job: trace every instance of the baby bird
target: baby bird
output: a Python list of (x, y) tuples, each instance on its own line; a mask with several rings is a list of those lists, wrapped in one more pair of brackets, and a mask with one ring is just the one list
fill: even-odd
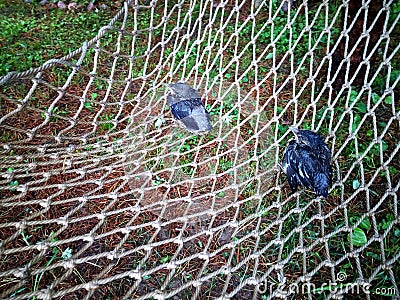
[(332, 167), (330, 162), (331, 156), (331, 152), (321, 136), (309, 130), (300, 130), (291, 126), (291, 129), (295, 136), (295, 139), (291, 140), (284, 155), (282, 167), (288, 179), (292, 192), (296, 192), (298, 185), (299, 185), (305, 188), (313, 188), (317, 196), (324, 196), (326, 199), (328, 195), (328, 189), (332, 181)]
[(185, 128), (189, 131), (195, 133), (207, 132), (212, 130), (212, 127), (209, 113), (206, 110), (200, 96), (199, 92), (185, 83), (178, 82), (174, 84), (167, 84), (166, 86), (173, 92), (167, 96), (167, 100), (174, 118)]

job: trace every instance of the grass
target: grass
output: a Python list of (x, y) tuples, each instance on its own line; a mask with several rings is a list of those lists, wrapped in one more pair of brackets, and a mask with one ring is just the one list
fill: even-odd
[[(153, 40), (148, 40), (151, 11), (142, 10), (134, 24), (129, 20), (120, 44), (122, 54), (129, 55), (133, 39), (128, 33), (136, 27), (144, 32), (136, 36), (134, 55), (147, 57), (145, 70), (143, 58), (131, 62), (125, 57), (119, 57), (113, 78), (124, 81), (132, 64), (132, 88), (120, 108), (124, 85), (114, 81), (104, 107), (115, 46), (119, 33), (117, 29), (107, 32), (101, 40), (101, 52), (97, 71), (82, 103), (79, 99), (91, 77), (94, 50), (90, 51), (78, 75), (74, 77), (63, 99), (52, 103), (71, 70), (67, 68), (57, 68), (44, 72), (43, 79), (52, 86), (40, 86), (27, 105), (31, 110), (28, 123), (25, 115), (18, 115), (8, 124), (24, 132), (47, 121), (52, 124), (39, 129), (39, 134), (52, 137), (68, 126), (81, 102), (83, 107), (76, 124), (68, 133), (74, 138), (90, 132), (93, 143), (84, 144), (75, 154), (87, 157), (85, 162), (76, 162), (68, 155), (52, 167), (47, 184), (42, 187), (42, 161), (35, 170), (20, 170), (17, 165), (5, 168), (8, 177), (5, 199), (13, 197), (16, 208), (2, 210), (4, 223), (24, 219), (37, 221), (40, 225), (30, 225), (8, 243), (8, 249), (36, 245), (45, 236), (53, 244), (46, 253), (41, 253), (39, 267), (48, 267), (47, 271), (32, 276), (32, 281), (13, 293), (17, 296), (30, 291), (40, 291), (65, 274), (65, 268), (52, 266), (82, 252), (77, 258), (83, 259), (64, 282), (64, 287), (70, 287), (140, 268), (142, 282), (126, 277), (99, 286), (95, 291), (77, 290), (75, 297), (90, 295), (97, 298), (124, 294), (131, 286), (137, 285), (131, 296), (142, 296), (163, 287), (170, 292), (185, 282), (190, 286), (177, 296), (186, 299), (196, 293), (205, 298), (219, 297), (226, 283), (228, 292), (255, 275), (278, 284), (279, 272), (271, 268), (275, 262), (284, 262), (282, 271), (288, 284), (298, 282), (301, 275), (319, 267), (313, 278), (314, 282), (325, 283), (333, 272), (344, 271), (351, 283), (362, 275), (366, 278), (383, 262), (399, 253), (400, 229), (395, 211), (396, 197), (386, 194), (387, 178), (398, 179), (400, 168), (395, 162), (375, 173), (395, 149), (399, 131), (398, 124), (390, 118), (398, 111), (393, 95), (384, 94), (386, 87), (394, 84), (400, 73), (398, 58), (391, 60), (391, 71), (383, 67), (367, 91), (353, 86), (336, 98), (323, 94), (315, 105), (309, 104), (324, 86), (324, 72), (315, 73), (319, 64), (327, 68), (323, 58), (339, 33), (339, 21), (327, 24), (326, 12), (313, 5), (308, 12), (283, 14), (274, 0), (271, 10), (275, 23), (268, 23), (267, 11), (264, 22), (248, 22), (248, 7), (244, 7), (236, 24), (218, 9), (208, 40), (184, 39), (172, 32), (177, 25), (188, 26), (171, 17), (165, 28), (156, 25), (161, 21), (162, 10), (153, 13)], [(21, 71), (38, 66), (48, 59), (62, 56), (78, 48), (111, 19), (117, 8), (112, 2), (105, 2), (113, 9), (102, 11), (65, 11), (11, 1), (0, 5), (0, 47), (0, 77), (10, 71)], [(169, 183), (195, 177), (202, 171), (217, 176), (214, 191), (217, 199), (232, 198), (234, 202), (210, 221), (195, 228), (178, 221), (165, 225), (150, 213), (135, 214), (137, 195), (124, 179), (125, 170), (118, 156), (99, 160), (94, 145), (122, 139), (121, 131), (129, 124), (149, 135), (145, 156), (138, 155), (145, 170), (154, 173), (150, 181), (152, 197)], [(211, 85), (223, 81), (229, 84), (237, 78), (245, 92), (261, 81), (254, 96), (239, 105), (237, 92), (230, 92), (223, 100), (213, 91), (205, 96), (210, 114), (217, 119), (223, 115), (222, 133), (235, 127), (257, 108), (252, 99), (259, 98), (260, 119), (252, 118), (241, 124), (240, 144), (248, 143), (240, 162), (249, 161), (240, 171), (235, 183), (239, 186), (238, 196), (220, 187), (233, 182), (234, 158), (227, 150), (236, 148), (231, 139), (216, 141), (214, 136), (194, 136), (181, 132), (169, 140), (171, 121), (163, 119), (163, 103), (136, 102), (140, 84), (149, 87), (172, 72), (175, 79), (196, 76)], [(260, 134), (262, 142), (256, 147), (256, 123), (265, 125), (273, 118), (266, 136), (278, 136), (280, 157), (289, 137), (287, 133), (289, 124), (301, 122), (303, 128), (317, 128), (333, 147), (342, 178), (335, 178), (336, 185), (328, 200), (316, 199), (307, 191), (291, 196), (283, 176), (277, 179), (281, 186), (266, 192), (264, 171), (276, 160), (264, 151), (271, 141)], [(2, 263), (20, 267), (31, 261), (34, 249), (6, 255)], [(13, 100), (24, 98), (29, 85), (5, 86), (3, 93)], [(382, 269), (372, 281), (372, 288), (391, 287), (389, 272)], [(191, 165), (196, 156), (221, 157), (200, 170)], [(151, 105), (156, 118), (147, 122), (146, 111), (136, 119), (131, 118), (131, 110), (139, 110)], [(186, 197), (189, 187), (182, 185), (168, 190), (169, 199)], [(162, 49), (146, 54), (148, 45), (155, 47), (163, 34), (172, 38)], [(10, 130), (0, 136), (5, 144), (20, 140), (20, 133)], [(68, 214), (70, 224), (67, 228), (47, 223)], [(254, 287), (247, 285), (237, 294), (238, 298), (251, 298)], [(2, 116), (8, 107), (14, 110), (15, 101), (0, 99)], [(43, 203), (23, 203), (29, 199), (49, 199), (52, 209), (43, 208)], [(19, 188), (27, 182), (37, 188), (22, 195)], [(173, 180), (165, 169), (178, 166), (181, 170)], [(362, 253), (342, 260), (343, 255), (364, 246)], [(13, 235), (16, 229), (11, 226), (2, 232), (2, 240)], [(230, 280), (219, 270), (224, 265), (233, 269)], [(108, 252), (118, 258), (84, 258)], [(22, 148), (5, 153), (12, 157), (26, 154)], [(158, 65), (160, 56), (165, 66), (154, 75), (149, 75)], [(230, 220), (237, 225), (231, 233), (223, 232)], [(329, 15), (338, 10), (338, 2), (329, 3)], [(321, 266), (328, 254), (335, 267)], [(202, 14), (196, 5), (191, 13), (194, 20)], [(168, 146), (177, 156), (177, 161), (166, 155)], [(60, 192), (66, 182), (73, 182), (75, 187)], [(175, 51), (174, 42), (185, 41), (180, 50)], [(398, 263), (390, 267), (394, 274), (400, 274)], [(77, 237), (83, 238), (58, 246), (53, 245)], [(207, 263), (197, 255), (203, 251), (207, 252)], [(256, 67), (253, 63), (253, 50), (260, 59)], [(189, 284), (202, 278), (202, 287)], [(309, 34), (303, 31), (307, 23), (313, 28)], [(306, 83), (310, 75), (316, 75), (312, 85)], [(171, 238), (182, 240), (182, 245), (167, 241)], [(291, 73), (296, 73), (296, 82), (287, 79)], [(329, 290), (323, 290), (319, 298), (327, 297)], [(393, 15), (398, 13), (399, 4), (394, 4)], [(8, 288), (12, 285), (12, 279), (2, 283)], [(170, 268), (179, 258), (186, 261)], [(85, 238), (92, 230), (94, 241)], [(258, 43), (251, 44), (252, 31)], [(114, 192), (119, 200), (106, 197)], [(358, 258), (363, 274), (355, 266)], [(208, 280), (204, 275), (218, 273)], [(238, 51), (234, 48), (236, 31)], [(76, 163), (70, 171), (67, 163)], [(330, 36), (324, 31), (331, 25)], [(293, 22), (289, 30), (286, 25), (289, 20)], [(381, 242), (374, 240), (378, 232)], [(239, 63), (231, 63), (235, 56)], [(217, 30), (223, 26), (223, 35)], [(216, 51), (221, 46), (222, 55)], [(314, 52), (309, 53), (310, 43)], [(150, 250), (141, 246), (150, 245)]]
[[(22, 72), (31, 68), (39, 66), (48, 60), (66, 55), (81, 46), (83, 42), (88, 40), (96, 35), (100, 27), (106, 25), (104, 21), (110, 19), (115, 11), (115, 7), (113, 10), (85, 11), (87, 1), (78, 1), (79, 9), (70, 11), (51, 8), (49, 4), (45, 6), (40, 6), (37, 0), (29, 4), (22, 4), (18, 1), (0, 1), (0, 47), (7, 50), (2, 52), (0, 56), (0, 76), (3, 76), (12, 71)], [(107, 3), (110, 7), (114, 7), (114, 2), (108, 1)]]

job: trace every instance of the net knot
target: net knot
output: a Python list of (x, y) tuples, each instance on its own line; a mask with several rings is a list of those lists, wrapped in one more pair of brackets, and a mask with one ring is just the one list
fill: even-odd
[(12, 275), (18, 278), (26, 278), (30, 277), (31, 272), (30, 271), (29, 267), (26, 266), (22, 268), (15, 269), (12, 271)]
[(198, 258), (203, 260), (207, 262), (209, 261), (210, 255), (208, 252), (202, 251), (204, 252), (202, 252), (198, 254)]

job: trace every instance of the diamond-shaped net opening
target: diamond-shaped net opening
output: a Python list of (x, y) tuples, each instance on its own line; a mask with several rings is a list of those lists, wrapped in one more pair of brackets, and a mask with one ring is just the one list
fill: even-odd
[[(126, 1), (120, 12), (81, 48), (61, 59), (53, 59), (39, 68), (22, 73), (11, 73), (0, 79), (0, 208), (0, 266), (1, 298), (24, 299), (126, 298), (133, 299), (268, 299), (276, 297), (322, 298), (399, 296), (400, 252), (399, 182), (400, 116), (399, 92), (400, 6), (396, 1), (192, 1), (136, 1)], [(328, 198), (316, 197), (312, 191), (302, 190), (292, 193), (280, 165), (286, 145), (292, 137), (289, 126), (314, 130), (324, 137), (332, 152), (333, 181)], [(175, 121), (167, 104), (165, 83), (186, 82), (198, 90), (212, 119), (213, 131), (201, 135), (188, 132)]]

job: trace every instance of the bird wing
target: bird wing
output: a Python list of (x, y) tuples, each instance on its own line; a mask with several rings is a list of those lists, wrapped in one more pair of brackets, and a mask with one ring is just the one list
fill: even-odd
[(288, 179), (292, 192), (296, 191), (299, 184), (300, 184), (297, 173), (298, 173), (297, 165), (296, 160), (297, 162), (297, 157), (295, 149), (296, 147), (295, 143), (291, 141), (288, 146), (284, 155), (282, 166), (283, 169)]
[(314, 168), (315, 168), (314, 177), (314, 189), (317, 195), (322, 195), (326, 197), (328, 193), (328, 189), (332, 182), (332, 168), (330, 160), (331, 160), (331, 153), (330, 149), (327, 145), (322, 137), (318, 137), (315, 141), (312, 153), (315, 161)]
[(321, 195), (327, 198), (328, 194), (329, 183), (330, 181), (326, 174), (320, 172), (316, 172), (314, 176), (314, 190), (317, 196), (321, 196)]
[(313, 186), (314, 178), (314, 174), (317, 168), (317, 164), (313, 155), (309, 150), (301, 149), (299, 149), (296, 153), (297, 165), (297, 169), (298, 179), (301, 185), (307, 188), (309, 188)]
[(200, 108), (205, 114), (206, 112), (202, 102), (200, 98), (196, 98), (194, 99), (183, 100), (181, 101), (170, 105), (171, 111), (174, 117), (178, 120), (180, 120), (191, 115), (195, 109), (197, 112)]
[(332, 168), (330, 162), (330, 156), (331, 158), (330, 150), (326, 144), (322, 143), (319, 148), (318, 146), (315, 151), (309, 153), (310, 158), (313, 162), (308, 166), (313, 169), (312, 176), (312, 185), (315, 192), (317, 196), (323, 196), (326, 198), (328, 195), (328, 189), (331, 184), (332, 172)]
[(296, 191), (298, 185), (300, 185), (307, 188), (311, 188), (313, 186), (314, 178), (314, 172), (317, 168), (315, 159), (309, 149), (305, 149), (297, 146), (295, 141), (291, 141), (288, 146), (283, 160), (283, 168), (288, 178), (289, 183), (291, 187), (292, 191)]
[(193, 99), (189, 99), (180, 101), (169, 106), (173, 115), (185, 128), (191, 132), (202, 132), (211, 131), (213, 128), (211, 124), (211, 119), (209, 114), (206, 110), (200, 98)]
[(328, 186), (331, 186), (333, 173), (331, 162), (331, 152), (328, 146), (324, 143), (323, 144), (322, 148), (320, 151), (322, 154), (322, 158), (320, 161), (321, 169), (321, 173), (322, 173), (326, 176), (328, 184)]

